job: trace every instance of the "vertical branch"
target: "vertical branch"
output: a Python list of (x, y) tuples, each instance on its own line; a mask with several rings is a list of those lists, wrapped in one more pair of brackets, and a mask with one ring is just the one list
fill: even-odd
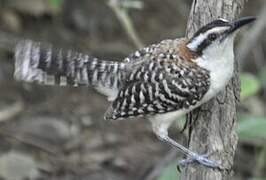
[[(237, 61), (235, 61), (235, 69), (234, 76), (224, 91), (218, 94), (218, 96), (190, 114), (189, 117), (194, 122), (193, 129), (192, 128), (189, 135), (190, 137), (189, 148), (192, 150), (201, 154), (210, 153), (209, 158), (222, 164), (223, 169), (211, 169), (195, 163), (188, 166), (182, 171), (181, 178), (183, 180), (189, 180), (193, 179), (202, 180), (216, 180), (229, 179), (231, 175), (231, 171), (238, 138), (234, 129), (236, 117), (236, 108), (239, 98), (239, 88), (238, 65)], [(187, 27), (187, 36), (190, 37), (201, 26), (219, 17), (225, 18), (229, 20), (235, 19), (239, 14), (244, 4), (244, 0), (194, 0), (192, 5), (189, 19)]]

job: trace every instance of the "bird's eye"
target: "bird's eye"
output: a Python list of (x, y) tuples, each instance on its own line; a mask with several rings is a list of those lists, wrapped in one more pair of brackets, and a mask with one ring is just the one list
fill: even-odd
[(217, 37), (217, 34), (213, 34), (215, 33), (211, 34), (208, 36), (208, 39), (211, 41), (215, 41), (213, 40), (217, 39), (218, 35)]

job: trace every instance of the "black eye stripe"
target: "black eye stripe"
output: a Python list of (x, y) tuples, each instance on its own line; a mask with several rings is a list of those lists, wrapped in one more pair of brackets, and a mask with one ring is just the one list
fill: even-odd
[(219, 34), (215, 33), (212, 33), (210, 34), (200, 43), (196, 49), (196, 52), (200, 54), (202, 54), (202, 51), (207, 47), (214, 41), (218, 38)]
[(212, 41), (208, 40), (210, 39), (206, 39), (198, 46), (197, 51), (197, 52), (201, 54), (204, 49), (211, 44)]

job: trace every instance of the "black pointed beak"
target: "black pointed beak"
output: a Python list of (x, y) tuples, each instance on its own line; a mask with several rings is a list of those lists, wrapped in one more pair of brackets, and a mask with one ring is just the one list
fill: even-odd
[(237, 30), (245, 25), (246, 25), (256, 20), (256, 17), (250, 16), (246, 17), (244, 17), (239, 19), (232, 22), (232, 29), (231, 27), (230, 32), (233, 32)]

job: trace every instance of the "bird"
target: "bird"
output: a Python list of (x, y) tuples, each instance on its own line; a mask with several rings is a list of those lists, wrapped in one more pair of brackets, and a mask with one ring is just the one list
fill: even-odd
[(168, 129), (175, 120), (181, 116), (192, 111), (217, 95), (217, 93), (223, 90), (233, 75), (234, 67), (234, 40), (237, 33), (240, 28), (254, 21), (256, 18), (250, 16), (231, 21), (220, 18), (212, 21), (197, 30), (191, 38), (186, 38), (168, 39), (148, 46), (136, 51), (121, 61), (115, 61), (103, 60), (86, 54), (80, 53), (70, 50), (56, 49), (52, 45), (29, 41), (22, 42), (17, 45), (15, 55), (15, 70), (14, 75), (17, 80), (32, 82), (43, 84), (81, 86), (90, 86), (106, 96), (110, 104), (104, 116), (104, 120), (123, 120), (134, 117), (145, 116), (151, 123), (152, 130), (159, 139), (178, 149), (188, 157), (182, 162), (197, 162), (208, 167), (214, 168), (220, 166), (217, 162), (210, 160), (207, 155), (202, 155), (192, 151), (177, 142), (168, 136)]

